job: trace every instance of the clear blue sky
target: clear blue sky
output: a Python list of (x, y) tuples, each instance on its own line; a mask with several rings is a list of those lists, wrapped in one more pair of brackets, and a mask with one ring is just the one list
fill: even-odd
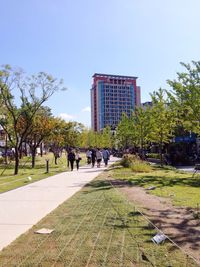
[(113, 74), (132, 75), (138, 77), (138, 83), (141, 87), (142, 102), (150, 100), (149, 93), (166, 86), (166, 79), (172, 79), (176, 77), (176, 72), (183, 70), (179, 63), (181, 61), (188, 63), (192, 60), (199, 60), (200, 48), (200, 21), (199, 17), (200, 5), (200, 0), (73, 0), (2, 0), (0, 6), (1, 13), (0, 20), (0, 56), (1, 64), (10, 64), (14, 66), (19, 66), (29, 73), (44, 71), (64, 80), (68, 90), (64, 92), (57, 93), (49, 100), (48, 104), (52, 109), (53, 114), (76, 120), (90, 125), (90, 92), (92, 76), (95, 72)]

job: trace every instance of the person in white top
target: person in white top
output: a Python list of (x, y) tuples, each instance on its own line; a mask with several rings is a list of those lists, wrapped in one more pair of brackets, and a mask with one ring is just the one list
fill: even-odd
[(100, 150), (101, 149), (97, 149), (96, 154), (97, 163), (97, 167), (101, 167), (100, 166), (102, 159), (102, 154)]

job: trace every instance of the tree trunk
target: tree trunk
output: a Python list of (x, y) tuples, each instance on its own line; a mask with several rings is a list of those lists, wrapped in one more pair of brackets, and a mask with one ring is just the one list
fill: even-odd
[(19, 166), (19, 152), (18, 147), (15, 147), (15, 164), (14, 175), (17, 175), (18, 174)]
[(36, 150), (35, 148), (34, 148), (31, 149), (32, 161), (32, 168), (36, 167), (35, 166), (35, 162)]
[(160, 153), (160, 161), (162, 167), (163, 165), (163, 161), (162, 148), (162, 143), (160, 143), (159, 151)]
[(163, 166), (163, 157), (162, 152), (163, 144), (163, 140), (162, 136), (163, 138), (163, 134), (161, 131), (160, 145), (160, 156), (161, 166)]
[(26, 157), (28, 155), (27, 150), (27, 142), (25, 140), (25, 151), (24, 152)]
[(55, 155), (55, 165), (57, 165), (57, 159), (58, 159), (57, 155)]
[(23, 158), (22, 157), (22, 144), (19, 150), (19, 159)]
[(41, 143), (40, 146), (40, 155), (42, 158), (43, 154), (43, 143)]

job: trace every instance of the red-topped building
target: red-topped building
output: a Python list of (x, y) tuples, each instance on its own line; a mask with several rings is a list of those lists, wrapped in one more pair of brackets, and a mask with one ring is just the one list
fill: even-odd
[(140, 105), (141, 102), (140, 97), (140, 87), (136, 84), (137, 77), (130, 76), (114, 75), (94, 73), (93, 78), (93, 82), (91, 92), (91, 111), (92, 129), (95, 131), (100, 131), (107, 126), (116, 127), (120, 120), (123, 112), (130, 116), (135, 107)]

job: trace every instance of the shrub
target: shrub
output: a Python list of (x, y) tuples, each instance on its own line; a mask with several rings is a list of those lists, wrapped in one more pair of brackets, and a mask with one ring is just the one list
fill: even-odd
[(0, 157), (0, 164), (3, 164), (5, 161), (6, 160), (2, 157)]
[(147, 153), (146, 157), (147, 155), (147, 158), (151, 158), (160, 159), (160, 154), (156, 153)]
[(143, 161), (136, 155), (125, 154), (120, 162), (121, 165), (126, 168), (131, 168), (132, 171), (137, 172), (151, 172), (152, 170), (150, 164), (144, 161)]
[(131, 167), (133, 162), (137, 160), (139, 160), (138, 156), (129, 154), (125, 154), (121, 160), (120, 163), (123, 167), (128, 168), (130, 168)]
[(151, 165), (145, 162), (140, 160), (141, 161), (137, 161), (133, 162), (133, 164), (131, 166), (131, 170), (134, 172), (151, 172), (152, 170), (151, 166), (149, 166)]

